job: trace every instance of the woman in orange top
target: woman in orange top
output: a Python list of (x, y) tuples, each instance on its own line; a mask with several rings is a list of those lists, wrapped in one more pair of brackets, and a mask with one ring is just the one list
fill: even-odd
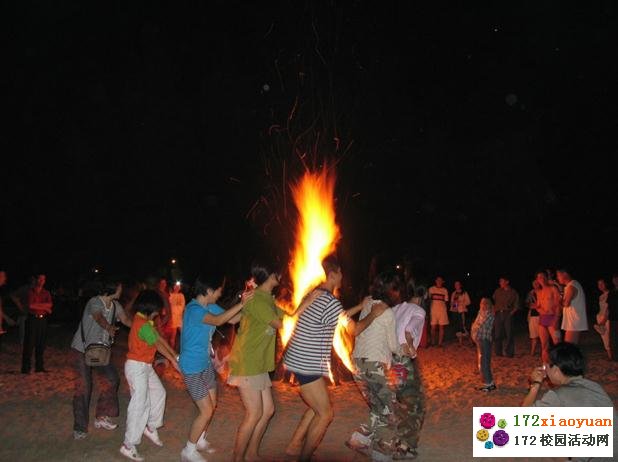
[(145, 460), (137, 451), (136, 447), (141, 441), (142, 434), (158, 446), (163, 446), (156, 429), (162, 426), (166, 394), (165, 390), (152, 365), (157, 350), (179, 371), (176, 353), (162, 337), (156, 331), (153, 320), (159, 313), (163, 305), (162, 299), (156, 291), (146, 290), (140, 293), (133, 304), (136, 312), (129, 335), (128, 343), (129, 349), (125, 366), (125, 373), (131, 394), (131, 399), (128, 407), (126, 429), (124, 442), (120, 449), (120, 453), (131, 460), (140, 461)]

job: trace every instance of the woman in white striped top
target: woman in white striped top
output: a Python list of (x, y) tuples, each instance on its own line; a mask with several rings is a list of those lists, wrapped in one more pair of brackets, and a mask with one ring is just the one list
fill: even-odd
[(397, 427), (397, 416), (395, 405), (397, 401), (395, 389), (389, 379), (392, 355), (401, 351), (397, 336), (395, 315), (391, 307), (400, 300), (393, 298), (399, 291), (400, 282), (396, 274), (382, 273), (375, 278), (370, 289), (372, 300), (363, 307), (359, 319), (362, 320), (370, 315), (374, 317), (373, 321), (364, 329), (357, 328), (353, 356), (357, 370), (354, 377), (357, 384), (370, 408), (370, 412), (367, 423), (361, 425), (360, 433), (368, 437), (367, 449), (388, 457), (397, 451), (398, 446)]

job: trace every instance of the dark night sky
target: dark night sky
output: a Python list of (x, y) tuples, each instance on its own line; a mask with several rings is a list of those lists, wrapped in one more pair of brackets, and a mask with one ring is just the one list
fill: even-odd
[(215, 264), (238, 274), (255, 255), (272, 250), (284, 260), (292, 231), (293, 212), (283, 184), (301, 171), (300, 155), (313, 162), (338, 159), (337, 211), (343, 234), (340, 249), (356, 280), (363, 279), (372, 255), (381, 254), (386, 262), (408, 257), (417, 272), (430, 275), (437, 271), (456, 277), (466, 272), (493, 281), (498, 272), (508, 271), (515, 280), (527, 281), (536, 268), (567, 264), (587, 279), (616, 268), (616, 147), (617, 5), (613, 2), (497, 2), (492, 7), (432, 2), (203, 2), (198, 6), (177, 2), (158, 7), (151, 2), (98, 3), (16, 1), (5, 17), (10, 18), (7, 66), (3, 75), (9, 119), (2, 165), (2, 266), (17, 276), (43, 268), (53, 278), (65, 278), (88, 272), (95, 264), (110, 272), (134, 275), (164, 267), (171, 256), (179, 259), (188, 275)]

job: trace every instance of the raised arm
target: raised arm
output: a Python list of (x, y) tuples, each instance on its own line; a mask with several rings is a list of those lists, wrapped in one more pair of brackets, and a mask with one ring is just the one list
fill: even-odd
[[(209, 313), (205, 315), (202, 321), (204, 323), (216, 326), (219, 326), (229, 322), (235, 323), (231, 321), (237, 317), (247, 301), (249, 301), (253, 296), (253, 292), (246, 292), (242, 294), (241, 301), (223, 313), (216, 315)], [(240, 318), (238, 317), (237, 323)]]
[(167, 358), (176, 370), (180, 371), (177, 361), (177, 354), (163, 337), (158, 334), (155, 345), (158, 351), (166, 358)]

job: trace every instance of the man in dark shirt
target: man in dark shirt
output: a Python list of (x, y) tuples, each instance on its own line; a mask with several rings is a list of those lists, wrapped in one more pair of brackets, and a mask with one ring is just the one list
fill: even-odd
[(31, 369), (31, 360), (33, 348), (35, 351), (35, 372), (47, 372), (44, 368), (43, 356), (45, 348), (47, 321), (47, 317), (51, 314), (53, 305), (51, 295), (44, 287), (46, 280), (45, 274), (38, 274), (35, 286), (28, 291), (28, 316), (26, 321), (26, 325), (22, 359), (22, 367), (21, 372), (25, 374), (29, 374)]
[(514, 357), (514, 339), (512, 329), (512, 318), (519, 308), (519, 297), (517, 292), (511, 288), (509, 280), (505, 277), (499, 278), (499, 288), (496, 289), (493, 296), (495, 310), (494, 333), (494, 346), (496, 356), (501, 356)]

